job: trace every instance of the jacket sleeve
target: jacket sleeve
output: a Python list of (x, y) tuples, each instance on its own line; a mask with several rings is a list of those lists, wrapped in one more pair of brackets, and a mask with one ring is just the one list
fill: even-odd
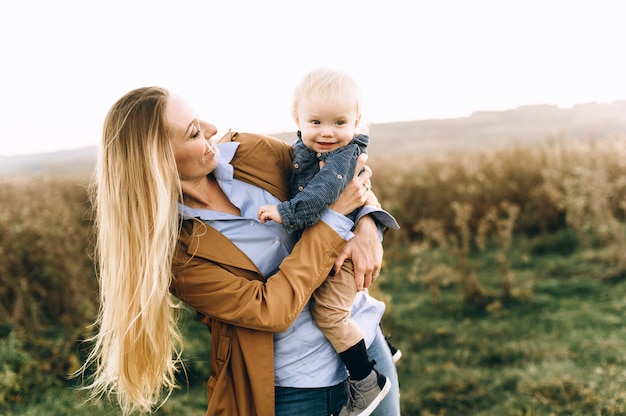
[[(325, 280), (335, 260), (345, 243), (344, 239), (325, 223), (321, 222), (307, 229), (293, 251), (281, 264), (278, 272), (264, 282), (259, 275), (246, 268), (211, 259), (211, 248), (222, 243), (213, 239), (211, 234), (204, 233), (183, 228), (175, 257), (172, 293), (200, 313), (230, 324), (251, 329), (278, 332), (286, 330), (292, 323), (308, 301), (313, 291)], [(211, 239), (196, 244), (193, 239)]]

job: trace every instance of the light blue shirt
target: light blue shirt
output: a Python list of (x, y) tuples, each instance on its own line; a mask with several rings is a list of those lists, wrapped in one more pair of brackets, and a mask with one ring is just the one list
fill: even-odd
[[(235, 141), (218, 145), (220, 152), (220, 158), (214, 174), (219, 184), (231, 202), (240, 209), (241, 217), (211, 210), (192, 208), (179, 204), (179, 209), (183, 218), (199, 218), (222, 233), (242, 251), (246, 254), (264, 276), (270, 276), (276, 272), (281, 262), (291, 251), (296, 242), (295, 233), (287, 233), (281, 225), (272, 221), (262, 224), (257, 217), (258, 208), (262, 205), (281, 202), (268, 192), (258, 187), (233, 178), (233, 168), (230, 164), (238, 145)], [(343, 364), (335, 350), (316, 325), (311, 314), (309, 302), (287, 331), (274, 334), (275, 384), (284, 387), (325, 387), (334, 385), (346, 379), (347, 373)], [(365, 341), (367, 345), (371, 343), (375, 335), (385, 307), (383, 303), (367, 295), (363, 292), (359, 292), (352, 307), (352, 317), (365, 333)], [(332, 210), (328, 210), (321, 219), (347, 240), (353, 237), (351, 230), (353, 222), (346, 217)], [(360, 216), (365, 215), (372, 210), (367, 209)]]

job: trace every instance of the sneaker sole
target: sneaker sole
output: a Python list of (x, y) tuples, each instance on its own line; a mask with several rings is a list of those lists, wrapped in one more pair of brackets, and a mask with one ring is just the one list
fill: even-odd
[(371, 404), (365, 409), (360, 413), (356, 416), (366, 416), (370, 415), (374, 411), (389, 392), (391, 387), (391, 382), (389, 378), (385, 376), (385, 383), (381, 390), (381, 392)]
[(402, 358), (402, 354), (401, 350), (397, 350), (395, 354), (393, 354), (392, 359), (394, 364), (397, 364), (400, 359)]

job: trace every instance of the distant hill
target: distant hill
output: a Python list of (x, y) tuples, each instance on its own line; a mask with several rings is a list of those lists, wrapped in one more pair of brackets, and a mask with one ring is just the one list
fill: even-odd
[(93, 146), (83, 148), (53, 152), (14, 156), (0, 156), (0, 176), (15, 175), (26, 176), (40, 174), (49, 174), (53, 175), (62, 174), (86, 174), (93, 170), (97, 156), (97, 148)]
[(371, 129), (370, 149), (372, 154), (407, 153), (424, 153), (478, 150), (516, 145), (524, 145), (544, 143), (549, 140), (562, 139), (569, 141), (598, 140), (617, 136), (626, 138), (626, 100), (607, 104), (587, 104), (574, 106), (570, 109), (561, 109), (555, 106), (543, 105), (525, 106), (512, 110), (496, 112), (487, 111), (477, 112), (465, 118), (420, 121), (374, 125)]
[[(515, 145), (531, 145), (559, 139), (570, 141), (599, 140), (611, 137), (626, 137), (626, 99), (607, 104), (592, 103), (576, 105), (568, 109), (563, 109), (550, 105), (532, 105), (504, 111), (481, 111), (464, 118), (423, 120), (370, 125), (370, 155), (423, 154), (491, 149)], [(80, 149), (23, 156), (0, 156), (0, 175), (57, 174), (86, 173), (92, 170), (96, 160), (97, 150), (94, 146)], [(290, 143), (294, 141), (295, 132), (281, 132), (273, 135)]]

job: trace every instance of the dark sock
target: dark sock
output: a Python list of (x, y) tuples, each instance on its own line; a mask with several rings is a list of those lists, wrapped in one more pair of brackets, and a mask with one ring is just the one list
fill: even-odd
[(345, 351), (339, 354), (350, 375), (350, 379), (355, 380), (362, 380), (368, 375), (369, 375), (373, 368), (373, 364), (369, 359), (364, 341), (363, 339), (356, 344)]

